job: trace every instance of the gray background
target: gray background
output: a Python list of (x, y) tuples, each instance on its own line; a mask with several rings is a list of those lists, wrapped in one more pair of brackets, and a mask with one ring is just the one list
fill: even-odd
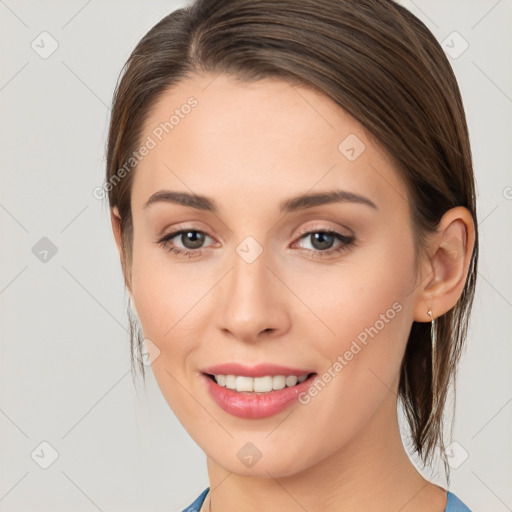
[[(1, 40), (0, 75), (1, 157), (0, 219), (2, 242), (0, 273), (1, 340), (0, 375), (0, 511), (178, 511), (189, 505), (208, 484), (205, 456), (174, 417), (149, 371), (146, 387), (131, 380), (126, 310), (127, 298), (105, 203), (94, 198), (91, 191), (103, 182), (105, 146), (111, 98), (120, 68), (137, 42), (159, 19), (184, 3), (169, 1), (133, 2), (108, 0), (38, 1), (0, 0)], [(512, 71), (510, 67), (512, 0), (444, 1), (402, 1), (425, 22), (448, 52), (462, 91), (470, 130), (478, 188), (481, 243), (481, 258), (473, 318), (458, 380), (451, 488), (474, 510), (512, 511), (512, 439), (511, 332), (512, 278), (510, 269), (512, 189), (511, 156)], [(59, 455), (46, 470), (40, 466), (52, 462), (52, 449)], [(44, 55), (52, 49), (53, 39), (59, 46), (51, 55)], [(432, 478), (444, 485), (435, 471)], [(454, 58), (463, 49), (464, 39), (470, 46)]]

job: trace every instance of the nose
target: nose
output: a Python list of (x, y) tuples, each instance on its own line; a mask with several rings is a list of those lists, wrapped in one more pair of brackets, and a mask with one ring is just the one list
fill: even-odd
[(232, 260), (232, 269), (225, 278), (218, 304), (219, 309), (218, 326), (225, 333), (241, 341), (252, 342), (282, 336), (290, 329), (290, 314), (287, 304), (290, 299), (290, 293), (276, 275), (277, 273), (267, 251), (264, 250), (253, 262), (235, 253)]

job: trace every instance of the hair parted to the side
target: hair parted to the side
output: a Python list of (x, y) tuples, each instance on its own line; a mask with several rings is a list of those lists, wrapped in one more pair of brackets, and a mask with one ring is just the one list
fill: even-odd
[[(424, 249), (424, 235), (435, 230), (443, 214), (452, 207), (464, 206), (472, 213), (475, 229), (475, 244), (463, 293), (455, 306), (436, 320), (438, 367), (436, 383), (438, 409), (432, 412), (431, 323), (413, 323), (401, 368), (399, 396), (410, 427), (413, 448), (427, 465), (437, 447), (440, 451), (449, 483), (449, 472), (443, 438), (443, 411), (466, 337), (469, 317), (475, 291), (478, 243), (475, 188), (468, 132), (462, 100), (454, 73), (441, 47), (427, 27), (405, 8), (388, 0), (198, 0), (189, 6), (172, 12), (153, 27), (142, 39), (129, 57), (115, 91), (107, 148), (106, 181), (110, 181), (140, 143), (141, 131), (151, 108), (166, 90), (196, 72), (226, 73), (243, 82), (269, 78), (283, 79), (290, 83), (313, 87), (332, 99), (361, 123), (390, 156), (407, 187), (418, 258)], [(130, 288), (133, 229), (130, 200), (134, 169), (107, 191), (110, 207), (119, 209), (124, 250), (122, 265), (126, 286)], [(143, 338), (130, 311), (132, 355), (135, 346), (140, 356)], [(139, 358), (139, 368), (144, 378), (144, 367)]]

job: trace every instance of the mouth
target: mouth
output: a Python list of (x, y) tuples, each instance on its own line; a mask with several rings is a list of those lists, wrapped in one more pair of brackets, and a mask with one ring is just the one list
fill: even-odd
[(266, 395), (279, 390), (298, 387), (304, 382), (316, 376), (316, 371), (298, 376), (294, 375), (269, 375), (255, 378), (246, 376), (202, 373), (209, 379), (219, 386), (240, 394), (251, 395)]
[(317, 376), (316, 372), (305, 373), (300, 376), (269, 375), (253, 378), (248, 376), (215, 374), (201, 372), (205, 390), (219, 407), (231, 415), (239, 418), (252, 420), (267, 418), (277, 414), (297, 403), (301, 403), (300, 398), (313, 384)]

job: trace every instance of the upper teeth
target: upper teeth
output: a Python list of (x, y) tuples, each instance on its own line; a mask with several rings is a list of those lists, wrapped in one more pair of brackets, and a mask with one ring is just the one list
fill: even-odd
[(251, 392), (269, 392), (272, 390), (276, 390), (283, 389), (285, 386), (290, 387), (302, 382), (307, 378), (308, 374), (306, 374), (299, 377), (295, 376), (287, 376), (281, 375), (271, 376), (267, 376), (255, 378), (245, 376), (225, 375), (213, 375), (218, 385), (240, 392), (246, 391)]

